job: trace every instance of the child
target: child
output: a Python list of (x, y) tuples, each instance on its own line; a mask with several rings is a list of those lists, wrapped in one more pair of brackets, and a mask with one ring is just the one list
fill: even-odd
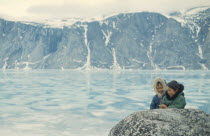
[(183, 85), (178, 83), (178, 82), (174, 80), (172, 81), (167, 84), (168, 88), (168, 89), (165, 96), (164, 97), (162, 102), (161, 105), (158, 106), (161, 108), (173, 108), (184, 109), (184, 108), (186, 104), (186, 103), (183, 91), (184, 90), (184, 86)]
[(159, 108), (159, 104), (161, 103), (163, 95), (164, 95), (167, 87), (166, 84), (165, 80), (164, 80), (161, 78), (156, 78), (156, 79), (153, 84), (153, 87), (156, 94), (153, 98), (151, 103), (150, 105), (150, 109), (157, 109)]

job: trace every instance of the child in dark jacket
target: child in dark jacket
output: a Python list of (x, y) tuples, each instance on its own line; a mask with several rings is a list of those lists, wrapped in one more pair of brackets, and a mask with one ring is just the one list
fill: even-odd
[(184, 109), (184, 108), (186, 104), (186, 103), (183, 91), (184, 90), (184, 86), (176, 81), (174, 80), (172, 81), (167, 84), (168, 88), (168, 89), (165, 95), (161, 104), (161, 105), (158, 106), (161, 108), (173, 108)]
[(153, 98), (151, 104), (150, 103), (150, 107), (151, 111), (153, 109), (158, 109), (161, 102), (162, 102), (162, 98), (164, 95), (167, 88), (165, 80), (161, 78), (156, 78), (153, 84), (153, 87), (156, 94)]

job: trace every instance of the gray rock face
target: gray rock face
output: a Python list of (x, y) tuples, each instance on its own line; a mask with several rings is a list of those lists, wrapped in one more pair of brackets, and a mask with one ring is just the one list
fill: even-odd
[[(77, 22), (70, 27), (58, 28), (50, 28), (43, 25), (31, 25), (18, 22), (13, 22), (0, 19), (0, 68), (7, 69), (21, 68), (44, 69), (75, 69), (96, 68), (111, 69), (115, 68), (130, 69), (191, 69), (195, 70), (200, 69), (210, 69), (210, 34), (209, 30), (210, 22), (210, 9), (205, 9), (190, 15), (186, 14), (174, 13), (169, 17), (156, 13), (146, 12), (123, 14), (116, 15), (101, 21), (87, 22)], [(182, 19), (185, 23), (180, 21), (176, 18)], [(192, 12), (193, 8), (188, 12)]]
[(141, 111), (132, 114), (121, 121), (115, 126), (112, 129), (109, 134), (109, 136), (209, 136), (210, 134), (210, 115), (198, 110), (194, 109), (157, 109), (155, 110)]

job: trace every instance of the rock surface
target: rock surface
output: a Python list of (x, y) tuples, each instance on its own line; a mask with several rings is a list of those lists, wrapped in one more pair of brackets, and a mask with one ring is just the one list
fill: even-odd
[(209, 136), (210, 134), (210, 115), (205, 113), (202, 111), (194, 109), (157, 109), (155, 110), (141, 111), (133, 113), (121, 121), (115, 126), (110, 130), (109, 136)]

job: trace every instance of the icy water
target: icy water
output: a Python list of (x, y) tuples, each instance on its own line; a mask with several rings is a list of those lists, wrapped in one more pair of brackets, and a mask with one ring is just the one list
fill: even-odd
[(3, 136), (82, 136), (107, 136), (111, 128), (123, 118), (136, 111), (147, 110), (149, 109), (149, 105), (154, 94), (152, 90), (152, 82), (157, 77), (163, 77), (167, 82), (175, 79), (185, 85), (185, 90), (184, 90), (187, 102), (186, 108), (195, 108), (210, 113), (210, 71), (120, 71), (93, 71), (89, 72), (85, 71), (59, 70), (41, 70), (23, 71), (7, 70), (5, 71), (0, 71), (0, 135)]

